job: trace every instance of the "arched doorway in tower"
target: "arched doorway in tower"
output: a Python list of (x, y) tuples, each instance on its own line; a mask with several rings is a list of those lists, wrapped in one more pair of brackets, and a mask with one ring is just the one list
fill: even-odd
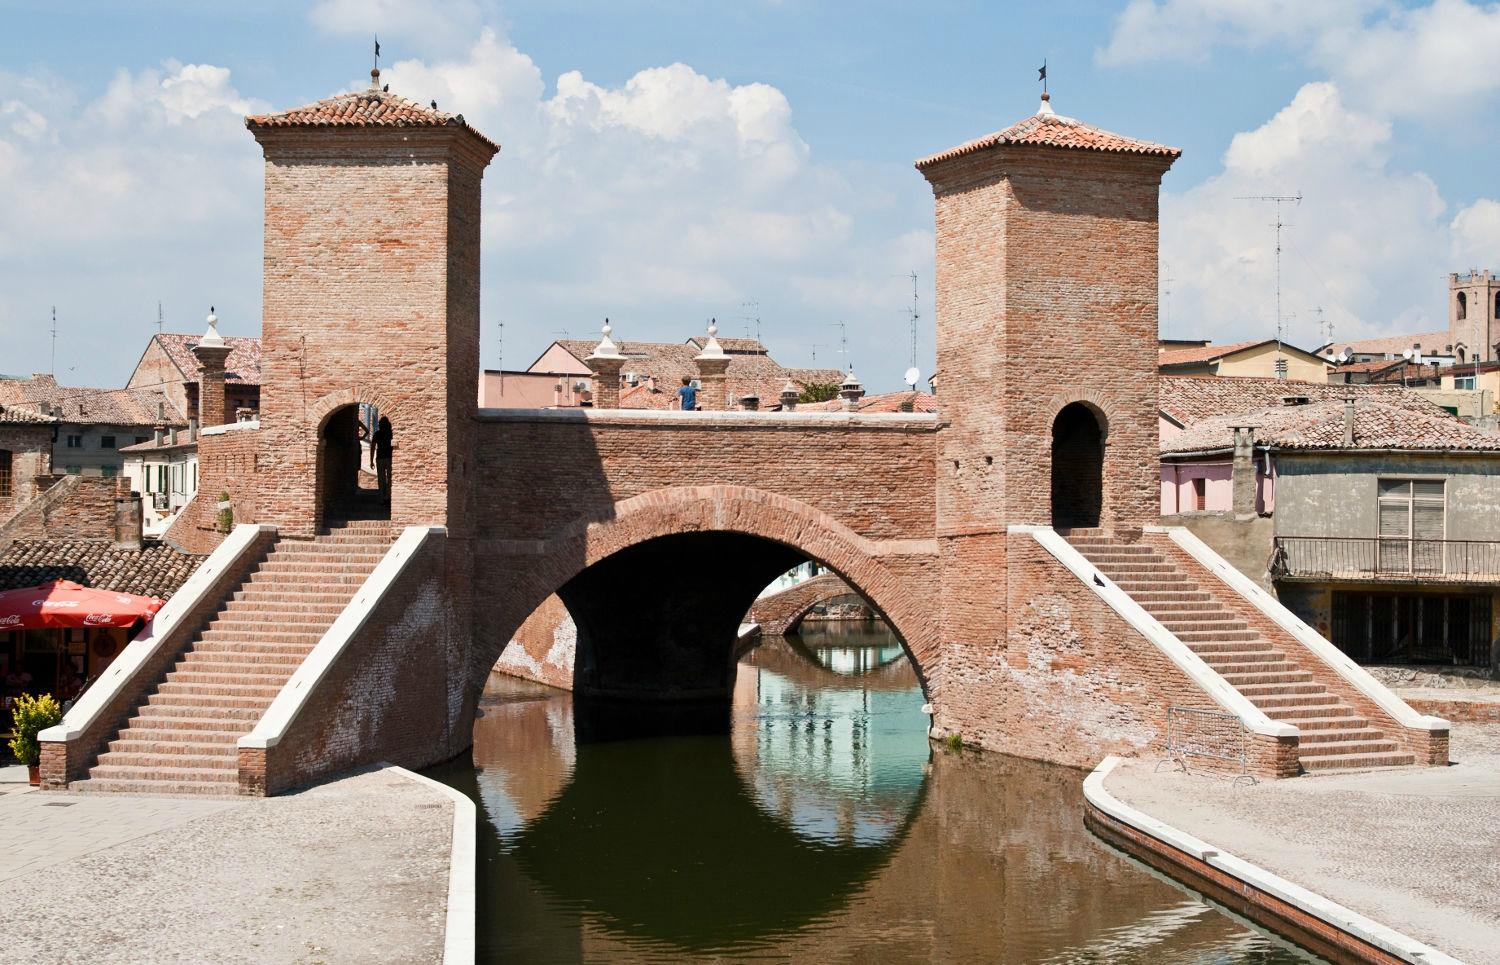
[(1101, 424), (1101, 417), (1089, 406), (1079, 401), (1062, 407), (1052, 425), (1051, 473), (1051, 513), (1053, 527), (1061, 528), (1096, 527), (1100, 525), (1103, 497), (1103, 462), (1105, 429)]
[(391, 504), (391, 471), (394, 434), (391, 422), (372, 404), (358, 403), (344, 406), (329, 414), (320, 431), (318, 490), (323, 524), (359, 519), (389, 519)]

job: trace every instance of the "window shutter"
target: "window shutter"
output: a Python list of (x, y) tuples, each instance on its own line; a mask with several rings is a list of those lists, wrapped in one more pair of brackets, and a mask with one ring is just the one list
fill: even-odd
[(1406, 500), (1382, 499), (1379, 503), (1379, 535), (1383, 537), (1405, 537), (1410, 535), (1409, 522), (1409, 504)]
[(1444, 535), (1444, 506), (1440, 503), (1414, 502), (1412, 518), (1414, 538), (1424, 540), (1441, 540)]

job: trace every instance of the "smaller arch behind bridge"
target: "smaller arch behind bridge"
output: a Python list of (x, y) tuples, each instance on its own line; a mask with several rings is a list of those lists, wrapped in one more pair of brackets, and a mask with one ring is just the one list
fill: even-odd
[(820, 574), (781, 591), (759, 598), (750, 609), (745, 622), (758, 624), (763, 637), (787, 636), (794, 633), (803, 620), (813, 608), (841, 597), (860, 595), (843, 578), (834, 573)]

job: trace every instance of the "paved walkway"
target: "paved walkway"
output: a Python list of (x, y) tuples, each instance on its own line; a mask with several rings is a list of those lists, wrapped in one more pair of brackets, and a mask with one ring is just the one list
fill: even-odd
[(1176, 772), (1147, 761), (1126, 761), (1105, 783), (1110, 792), (1136, 809), (1469, 963), (1500, 963), (1500, 826), (1500, 726), (1455, 724), (1451, 734), (1451, 766), (1321, 775), (1235, 787), (1227, 780)]
[(360, 774), (293, 795), (259, 799), (41, 793), (13, 783), (0, 783), (0, 825), (8, 843), (0, 852), (0, 881), (4, 881), (5, 962), (436, 962), (442, 958), (453, 806), (446, 797), (393, 771)]

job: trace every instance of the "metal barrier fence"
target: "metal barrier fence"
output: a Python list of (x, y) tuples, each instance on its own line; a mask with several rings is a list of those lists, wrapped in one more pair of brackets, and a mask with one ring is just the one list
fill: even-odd
[(1182, 771), (1189, 773), (1188, 758), (1215, 760), (1237, 765), (1234, 782), (1254, 784), (1257, 780), (1248, 773), (1247, 740), (1244, 724), (1236, 715), (1222, 711), (1200, 708), (1189, 708), (1172, 705), (1168, 707), (1167, 746), (1170, 762), (1177, 764)]
[(1490, 541), (1364, 537), (1276, 537), (1270, 572), (1275, 577), (1364, 577), (1377, 578), (1441, 577), (1454, 580), (1475, 579), (1500, 580), (1500, 542)]

